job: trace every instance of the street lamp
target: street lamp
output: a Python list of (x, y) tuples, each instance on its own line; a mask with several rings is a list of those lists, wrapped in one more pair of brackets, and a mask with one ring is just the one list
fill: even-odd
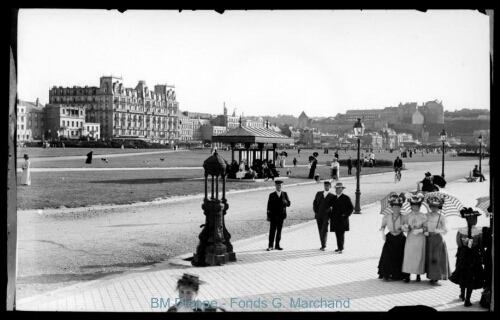
[(483, 139), (481, 134), (480, 134), (477, 139), (479, 143), (479, 172), (481, 172), (481, 167), (482, 151), (482, 141)]
[(363, 136), (364, 132), (364, 124), (362, 123), (360, 118), (358, 118), (358, 121), (354, 124), (353, 131), (354, 129), (354, 134), (357, 138), (357, 170), (356, 175), (357, 179), (356, 192), (355, 191), (356, 197), (355, 206), (354, 210), (354, 214), (361, 214), (360, 201), (360, 146), (360, 138)]
[(447, 134), (444, 129), (443, 130), (440, 134), (440, 138), (442, 142), (442, 175), (440, 175), (444, 178), (445, 177), (444, 170), (444, 162), (445, 146), (445, 142), (447, 138)]

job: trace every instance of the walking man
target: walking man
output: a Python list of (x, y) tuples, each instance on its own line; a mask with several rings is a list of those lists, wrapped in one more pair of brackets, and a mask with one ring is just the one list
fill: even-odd
[(344, 233), (349, 230), (349, 217), (352, 213), (354, 208), (351, 200), (349, 196), (343, 194), (345, 187), (342, 182), (337, 182), (335, 186), (335, 194), (333, 198), (332, 205), (332, 211), (330, 214), (330, 231), (335, 232), (337, 241), (337, 245), (338, 249), (335, 250), (335, 252), (342, 253), (344, 249)]
[(332, 211), (331, 203), (333, 202), (334, 195), (329, 192), (331, 185), (330, 181), (326, 180), (324, 182), (324, 191), (318, 191), (313, 202), (313, 209), (315, 214), (315, 218), (317, 223), (321, 244), (320, 250), (325, 251), (327, 244), (327, 240), (329, 219), (329, 215)]
[(349, 158), (347, 161), (348, 171), (348, 175), (351, 175), (352, 173), (352, 166), (353, 166), (352, 162), (352, 158), (350, 155)]
[(275, 182), (276, 191), (270, 194), (269, 197), (267, 207), (267, 219), (270, 223), (269, 243), (267, 251), (273, 250), (273, 244), (275, 244), (274, 248), (277, 250), (284, 250), (280, 246), (281, 235), (284, 219), (286, 219), (286, 207), (289, 207), (291, 203), (286, 192), (281, 191), (283, 181), (277, 179)]

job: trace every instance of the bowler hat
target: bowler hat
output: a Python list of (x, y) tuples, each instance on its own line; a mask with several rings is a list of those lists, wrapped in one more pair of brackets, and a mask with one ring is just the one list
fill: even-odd
[(275, 180), (275, 184), (278, 185), (284, 184), (283, 183), (283, 181), (281, 180)]
[(25, 159), (29, 158), (28, 154), (24, 154), (23, 158)]
[(335, 188), (341, 188), (345, 189), (346, 188), (343, 183), (344, 182), (338, 182), (335, 184)]
[(433, 175), (429, 172), (425, 173), (425, 176), (429, 176)]
[(331, 182), (329, 180), (325, 180), (324, 183), (325, 184), (327, 184), (331, 185)]

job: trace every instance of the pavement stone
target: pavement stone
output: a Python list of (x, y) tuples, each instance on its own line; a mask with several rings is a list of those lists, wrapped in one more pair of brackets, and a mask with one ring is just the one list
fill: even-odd
[[(366, 311), (385, 312), (396, 306), (413, 305), (426, 305), (441, 311), (488, 311), (479, 306), (481, 290), (474, 290), (471, 300), (474, 306), (466, 309), (458, 298), (460, 288), (448, 280), (432, 285), (423, 274), (421, 282), (415, 282), (415, 275), (409, 284), (399, 281), (385, 281), (378, 279), (377, 268), (383, 242), (379, 231), (381, 220), (379, 201), (362, 207), (362, 215), (353, 214), (350, 219), (350, 231), (345, 234), (345, 249), (343, 254), (335, 254), (336, 242), (334, 233), (328, 233), (328, 246), (326, 251), (320, 251), (320, 242), (315, 220), (292, 226), (284, 225), (281, 242), (284, 251), (265, 251), (267, 244), (267, 234), (257, 236), (232, 243), (238, 260), (223, 266), (205, 267), (193, 267), (183, 258), (192, 257), (192, 252), (169, 261), (170, 268), (153, 267), (76, 285), (17, 301), (16, 310), (43, 311), (63, 311), (166, 312), (169, 298), (171, 306), (178, 296), (175, 290), (177, 278), (185, 272), (196, 273), (207, 283), (202, 285), (198, 296), (199, 300), (214, 301), (228, 311), (290, 312), (299, 311)], [(467, 206), (475, 207), (477, 197), (489, 195), (489, 183), (449, 182), (443, 191), (454, 194)], [(451, 271), (455, 270), (456, 236), (457, 230), (466, 224), (460, 216), (449, 216), (447, 220), (451, 230), (445, 235)], [(478, 227), (489, 225), (488, 219), (483, 215), (478, 218)], [(160, 299), (166, 304), (159, 305)]]

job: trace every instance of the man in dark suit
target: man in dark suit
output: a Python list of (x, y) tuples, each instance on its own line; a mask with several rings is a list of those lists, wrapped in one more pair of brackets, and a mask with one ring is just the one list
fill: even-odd
[(320, 250), (325, 251), (327, 245), (327, 241), (329, 218), (329, 214), (332, 210), (331, 206), (334, 196), (334, 195), (330, 193), (331, 182), (328, 180), (324, 180), (324, 191), (318, 191), (313, 202), (313, 209), (315, 214), (315, 218), (317, 222), (318, 228), (321, 244)]
[(351, 156), (350, 155), (348, 161), (347, 159), (348, 175), (351, 175), (352, 173), (352, 169), (353, 165)]
[(336, 236), (338, 249), (334, 251), (342, 254), (344, 247), (344, 233), (349, 230), (349, 217), (352, 213), (354, 208), (351, 200), (349, 196), (342, 193), (345, 188), (342, 182), (338, 182), (335, 186), (335, 194), (332, 201), (332, 211), (330, 214), (330, 231), (335, 232)]
[(286, 192), (281, 191), (283, 181), (277, 180), (275, 182), (276, 192), (270, 193), (267, 206), (267, 219), (270, 223), (269, 243), (267, 251), (273, 250), (273, 245), (275, 240), (275, 249), (280, 250), (284, 250), (280, 246), (281, 234), (283, 223), (286, 218), (286, 207), (289, 207), (291, 203)]

